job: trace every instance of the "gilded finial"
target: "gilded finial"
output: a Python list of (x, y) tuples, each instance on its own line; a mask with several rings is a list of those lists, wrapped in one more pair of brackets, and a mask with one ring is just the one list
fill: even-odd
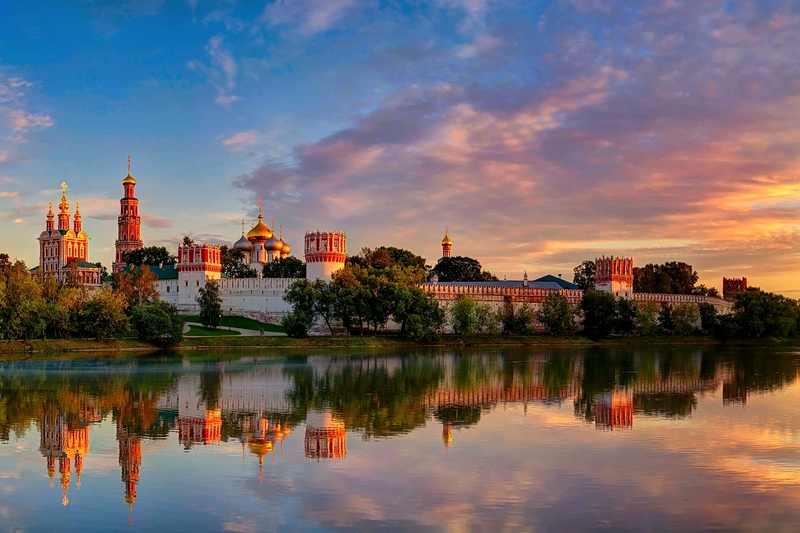
[[(279, 237), (282, 241), (282, 222), (280, 225), (280, 235), (279, 233), (280, 237)], [(273, 221), (273, 225), (274, 227), (274, 223)]]
[(260, 196), (258, 200), (259, 208), (259, 217), (262, 217), (262, 213), (263, 201), (261, 197)]
[(65, 196), (66, 192), (66, 191), (68, 187), (66, 183), (62, 181), (61, 186), (62, 192), (62, 196)]
[(80, 215), (79, 210), (79, 201), (76, 201), (75, 204), (76, 211), (75, 215), (78, 216)]
[(275, 225), (275, 221), (274, 216), (271, 220), (271, 225), (274, 230)]
[(130, 153), (127, 158), (128, 168), (128, 175), (130, 175), (131, 171), (131, 158)]
[(52, 214), (52, 208), (53, 202), (51, 201), (48, 202), (49, 208), (49, 214)]
[(241, 222), (242, 228), (242, 236), (244, 236), (245, 224), (245, 222), (243, 218)]

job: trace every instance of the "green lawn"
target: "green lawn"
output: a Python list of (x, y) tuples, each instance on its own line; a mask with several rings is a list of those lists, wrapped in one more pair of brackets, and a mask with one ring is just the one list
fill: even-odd
[[(262, 329), (269, 332), (277, 332), (284, 333), (285, 331), (283, 327), (278, 325), (264, 323), (247, 317), (235, 316), (223, 316), (221, 322), (220, 328), (227, 328), (228, 326), (237, 328), (248, 329), (258, 331)], [(199, 316), (187, 315), (182, 315), (183, 319), (188, 322), (193, 322), (200, 323), (201, 321)]]
[(189, 331), (184, 336), (206, 337), (235, 336), (240, 335), (240, 332), (219, 328), (221, 329), (212, 329), (201, 326), (190, 326)]

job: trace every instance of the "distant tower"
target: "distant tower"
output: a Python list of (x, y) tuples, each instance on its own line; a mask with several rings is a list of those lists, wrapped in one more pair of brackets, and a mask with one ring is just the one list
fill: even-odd
[(446, 226), (446, 233), (444, 237), (441, 242), (442, 248), (442, 257), (439, 261), (442, 259), (451, 257), (452, 241), (449, 236), (448, 228)]
[(305, 235), (305, 244), (304, 248), (307, 274), (308, 280), (319, 280), (330, 281), (332, 274), (343, 268), (347, 258), (346, 247), (346, 233), (338, 231), (320, 232), (307, 231)]
[(595, 289), (600, 291), (609, 292), (619, 297), (633, 298), (633, 258), (616, 258), (612, 256), (607, 258), (604, 256), (595, 260)]
[(723, 299), (733, 301), (737, 293), (742, 292), (747, 290), (747, 278), (727, 278), (723, 277), (722, 281), (723, 291)]
[(124, 197), (120, 199), (120, 215), (118, 219), (118, 237), (115, 243), (115, 259), (112, 265), (112, 272), (116, 273), (126, 267), (124, 260), (124, 253), (144, 247), (140, 231), (141, 220), (138, 211), (138, 200), (134, 195), (136, 180), (132, 177), (130, 167), (131, 159), (129, 154), (128, 159), (128, 174), (122, 181), (124, 188)]

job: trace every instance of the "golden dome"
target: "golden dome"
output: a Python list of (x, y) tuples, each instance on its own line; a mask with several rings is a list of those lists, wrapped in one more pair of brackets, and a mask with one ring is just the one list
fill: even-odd
[(129, 171), (126, 177), (122, 180), (122, 184), (125, 185), (130, 184), (135, 185), (136, 181), (132, 176)]
[(264, 245), (264, 249), (267, 251), (271, 251), (280, 252), (283, 248), (283, 243), (277, 236), (273, 234), (266, 242)]
[(247, 239), (252, 242), (264, 242), (270, 238), (273, 234), (272, 230), (263, 223), (263, 217), (260, 213), (258, 217), (258, 222), (247, 234)]
[(451, 239), (450, 238), (447, 229), (444, 237), (441, 242), (442, 245), (451, 245), (453, 244)]

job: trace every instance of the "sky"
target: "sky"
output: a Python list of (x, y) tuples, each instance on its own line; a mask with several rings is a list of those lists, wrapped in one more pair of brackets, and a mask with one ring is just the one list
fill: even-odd
[(347, 232), (349, 254), (380, 245), (406, 248), (435, 264), (446, 227), (453, 242), (453, 255), (471, 256), (502, 280), (550, 274), (572, 278), (572, 269), (582, 261), (604, 255), (633, 256), (635, 266), (681, 260), (694, 265), (703, 284), (721, 289), (721, 277), (747, 277), (749, 284), (798, 298), (800, 289), (800, 1), (678, 1), (576, 0), (519, 2), (511, 0), (347, 0), (36, 2), (0, 1), (0, 250), (33, 266), (38, 263), (38, 235), (44, 228), (48, 201), (59, 202), (61, 181), (66, 181), (71, 210), (79, 199), (92, 260), (111, 265), (127, 155), (131, 156), (146, 246), (175, 248), (184, 235), (215, 244), (231, 244), (254, 224), (261, 196), (267, 224), (284, 225), (284, 238), (300, 258), (305, 230), (339, 230)]

